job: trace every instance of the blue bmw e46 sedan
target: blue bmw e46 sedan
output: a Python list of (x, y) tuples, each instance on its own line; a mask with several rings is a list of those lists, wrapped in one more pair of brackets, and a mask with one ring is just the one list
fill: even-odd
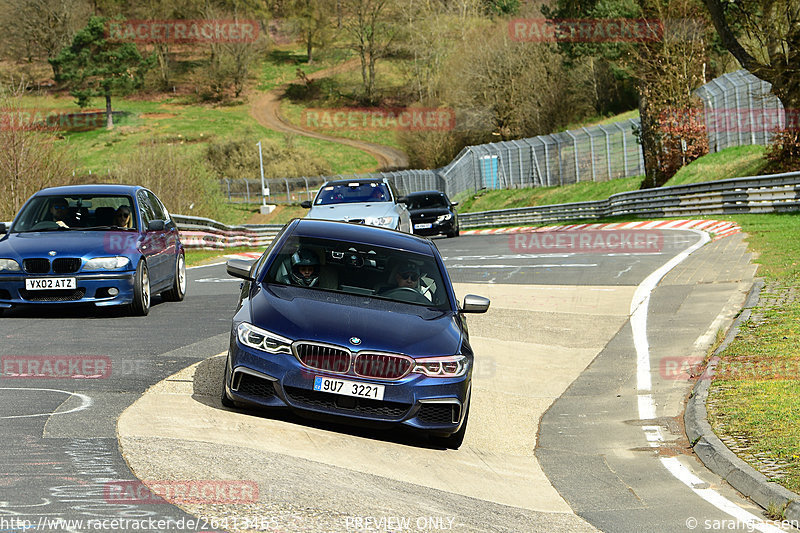
[(177, 228), (163, 204), (151, 191), (139, 186), (107, 185), (79, 185), (48, 188), (35, 193), (24, 205), (9, 228), (0, 223), (0, 312), (18, 306), (92, 304), (96, 306), (127, 306), (133, 314), (148, 315), (152, 296), (160, 293), (164, 299), (178, 301), (184, 298), (186, 290), (185, 259)]
[(245, 280), (233, 321), (221, 402), (228, 407), (247, 404), (267, 408), (290, 408), (300, 415), (380, 427), (405, 426), (424, 431), (448, 447), (461, 446), (468, 420), (474, 357), (464, 314), (486, 312), (490, 300), (470, 294), (458, 303), (442, 259), (433, 241), (394, 230), (341, 222), (305, 219), (290, 221), (256, 263), (233, 259), (227, 262), (228, 273)]

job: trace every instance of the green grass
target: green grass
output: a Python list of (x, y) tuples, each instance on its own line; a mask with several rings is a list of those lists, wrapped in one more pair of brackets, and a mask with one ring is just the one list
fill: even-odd
[(461, 202), (458, 208), (459, 212), (473, 212), (540, 205), (547, 205), (586, 201), (603, 200), (614, 194), (638, 189), (642, 181), (643, 177), (632, 177), (600, 182), (585, 182), (557, 187), (543, 187), (514, 189), (482, 190), (478, 194), (460, 195), (453, 200)]
[(262, 253), (265, 248), (239, 247), (235, 247), (222, 250), (188, 249), (185, 250), (186, 266), (195, 266), (212, 262), (217, 262), (211, 260), (217, 260), (222, 261), (225, 255), (232, 254), (249, 252)]
[[(254, 149), (258, 139), (272, 139), (284, 146), (288, 142), (319, 155), (327, 160), (334, 174), (372, 171), (378, 167), (375, 158), (357, 149), (331, 142), (301, 137), (287, 138), (284, 134), (266, 129), (248, 115), (248, 105), (217, 106), (196, 104), (186, 105), (169, 98), (156, 102), (121, 98), (112, 100), (114, 110), (129, 113), (116, 122), (113, 130), (103, 128), (85, 132), (66, 132), (62, 141), (70, 147), (78, 162), (77, 172), (105, 175), (143, 144), (154, 142), (173, 145), (199, 158), (211, 141), (220, 141), (230, 137), (252, 136)], [(71, 97), (23, 97), (23, 106), (38, 109), (56, 109), (75, 112), (80, 110)], [(94, 99), (91, 104), (93, 108), (99, 108), (103, 102)], [(236, 176), (254, 178), (259, 176)]]
[(696, 160), (682, 168), (667, 182), (666, 186), (680, 185), (712, 181), (736, 177), (757, 175), (767, 164), (764, 155), (767, 148), (757, 145), (733, 147), (714, 153), (709, 154)]
[(626, 120), (639, 118), (639, 111), (637, 109), (610, 116), (597, 116), (584, 119), (570, 124), (565, 127), (564, 130), (570, 130), (579, 129), (583, 127), (587, 127), (601, 125), (607, 125)]
[(709, 397), (709, 414), (712, 425), (718, 432), (745, 436), (753, 453), (763, 453), (786, 463), (781, 466), (787, 473), (787, 477), (773, 480), (794, 491), (800, 491), (800, 341), (800, 245), (796, 237), (800, 231), (800, 214), (765, 214), (733, 217), (748, 234), (749, 247), (758, 254), (759, 272), (767, 281), (767, 288), (762, 294), (762, 307), (754, 310), (754, 317), (744, 323), (733, 343), (720, 354), (720, 377), (712, 382)]
[(276, 47), (271, 50), (258, 69), (258, 91), (268, 91), (284, 83), (297, 80), (297, 69), (299, 68), (307, 75), (335, 65), (346, 60), (351, 54), (349, 50), (334, 48), (323, 53), (315, 52), (314, 62), (310, 64), (306, 60), (305, 48), (293, 45)]

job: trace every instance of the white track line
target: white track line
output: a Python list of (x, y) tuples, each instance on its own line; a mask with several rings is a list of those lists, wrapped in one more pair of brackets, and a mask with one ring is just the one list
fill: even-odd
[[(649, 346), (647, 336), (647, 315), (651, 293), (666, 274), (690, 255), (710, 241), (709, 233), (691, 230), (700, 235), (699, 241), (674, 257), (664, 265), (652, 273), (640, 283), (635, 292), (630, 306), (633, 340), (637, 356), (637, 382), (639, 419), (650, 420), (657, 418), (655, 401), (651, 393), (652, 389)], [(683, 483), (704, 500), (752, 530), (757, 530), (766, 533), (779, 533), (783, 531), (743, 509), (712, 489), (674, 457), (660, 459), (663, 466), (677, 479)], [(651, 447), (657, 447), (664, 441), (658, 426), (643, 426), (645, 436)]]

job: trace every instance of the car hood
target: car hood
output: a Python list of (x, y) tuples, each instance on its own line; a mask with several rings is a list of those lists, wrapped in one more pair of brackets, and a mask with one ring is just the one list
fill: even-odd
[[(295, 340), (310, 340), (349, 347), (354, 350), (375, 350), (400, 353), (413, 356), (451, 355), (458, 353), (461, 343), (461, 332), (453, 313), (412, 305), (365, 297), (290, 287), (279, 287), (272, 285), (265, 289), (259, 289), (250, 302), (251, 318), (254, 325)], [(354, 337), (361, 339), (361, 343), (356, 346), (349, 341)]]
[(444, 207), (435, 207), (437, 208), (418, 209), (414, 210), (410, 210), (410, 215), (413, 220), (435, 220), (437, 216), (444, 215), (450, 213), (448, 209)]
[(56, 252), (55, 257), (76, 257), (128, 255), (135, 251), (138, 234), (130, 232), (108, 231), (89, 231), (70, 230), (62, 231), (15, 233), (8, 234), (6, 238), (0, 240), (0, 257), (18, 258), (39, 257), (46, 257), (51, 250)]
[(364, 219), (370, 217), (397, 216), (395, 204), (388, 202), (375, 202), (373, 203), (351, 203), (313, 206), (306, 217), (309, 218), (331, 220), (343, 220)]

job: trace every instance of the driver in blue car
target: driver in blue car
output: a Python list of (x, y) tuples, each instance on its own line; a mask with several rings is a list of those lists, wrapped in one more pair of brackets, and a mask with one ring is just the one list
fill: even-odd
[(400, 288), (409, 288), (420, 292), (419, 282), (420, 278), (420, 271), (418, 266), (412, 262), (408, 261), (398, 264), (389, 280), (389, 284), (379, 289), (377, 293), (385, 293)]
[(49, 211), (50, 215), (49, 219), (61, 227), (67, 228), (70, 226), (65, 221), (68, 209), (68, 202), (63, 198), (57, 198), (51, 203)]
[(291, 257), (291, 279), (294, 284), (304, 287), (312, 287), (316, 286), (319, 280), (320, 266), (320, 261), (316, 254), (310, 250), (299, 248)]

